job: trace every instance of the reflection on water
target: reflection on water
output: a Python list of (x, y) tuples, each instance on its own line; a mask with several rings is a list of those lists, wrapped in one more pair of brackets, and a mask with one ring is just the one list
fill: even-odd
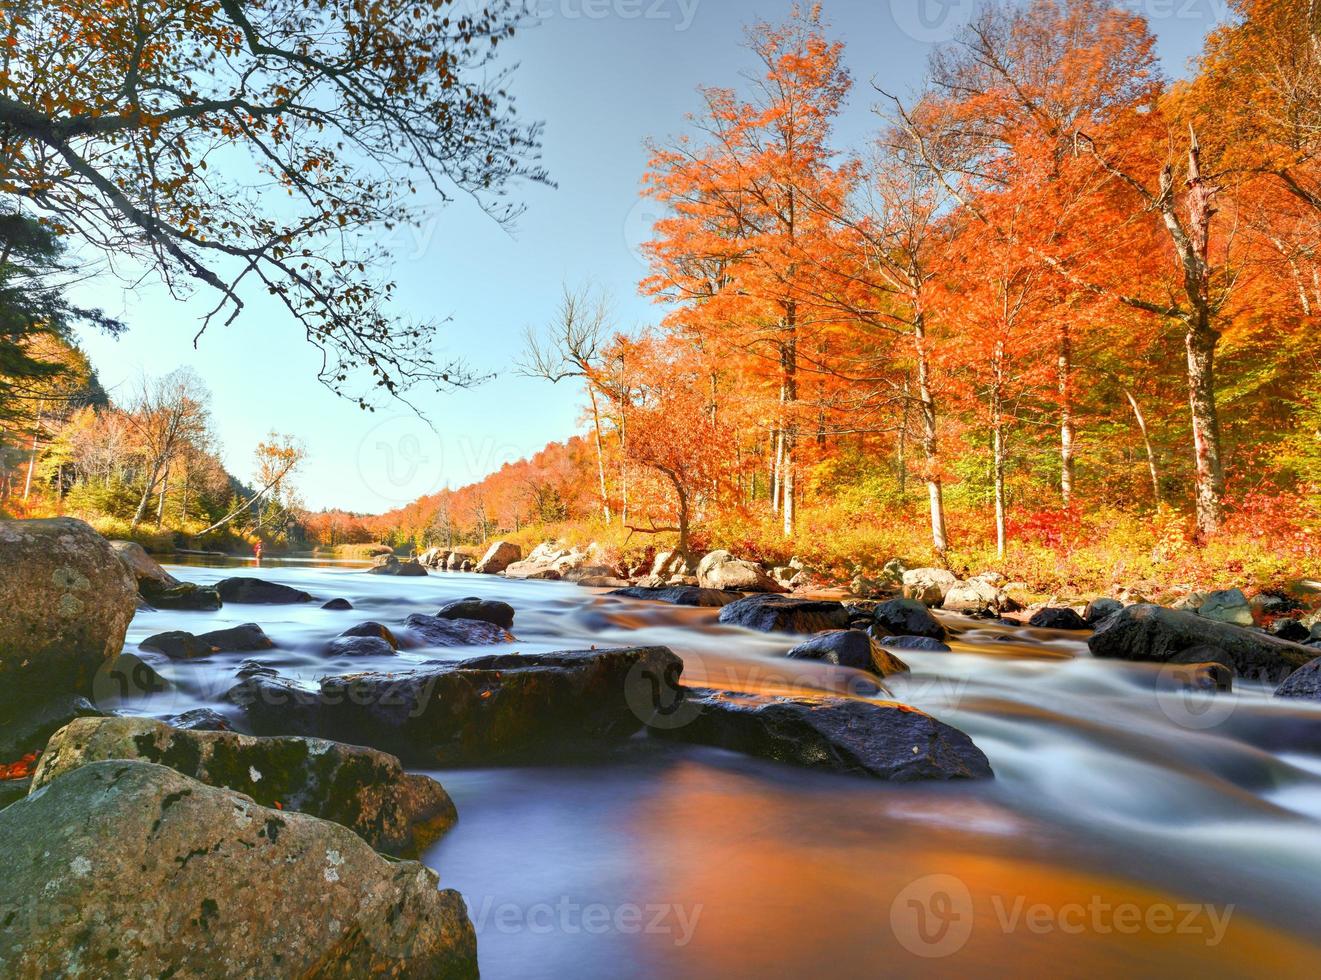
[[(1077, 635), (991, 626), (951, 617), (953, 653), (901, 652), (914, 671), (885, 681), (892, 695), (967, 731), (989, 756), (998, 778), (988, 783), (889, 785), (806, 771), (715, 750), (635, 739), (595, 764), (435, 772), (459, 804), (460, 824), (425, 857), (470, 902), (485, 977), (728, 977), (782, 975), (1128, 975), (1311, 976), (1321, 967), (1315, 912), (1321, 893), (1321, 705), (1278, 702), (1263, 688), (1244, 686), (1231, 695), (1193, 695), (1167, 668), (1092, 659)], [(517, 608), (515, 649), (526, 652), (638, 643), (667, 644), (685, 659), (685, 679), (753, 690), (820, 691), (885, 697), (870, 678), (847, 669), (783, 658), (795, 638), (720, 627), (714, 611), (621, 600), (570, 585), (455, 574), (407, 580), (366, 575), (360, 563), (268, 562), (256, 573), (216, 566), (172, 570), (202, 584), (233, 574), (254, 574), (356, 605), (350, 613), (309, 606), (228, 606), (216, 613), (140, 612), (130, 630), (130, 648), (151, 633), (182, 628), (196, 633), (255, 620), (278, 645), (255, 658), (309, 683), (326, 674), (377, 667), (394, 670), (439, 657), (458, 659), (473, 652), (414, 649), (377, 661), (327, 659), (326, 640), (368, 618), (398, 629), (409, 615), (467, 595), (504, 599)], [(217, 707), (245, 653), (177, 664), (144, 653), (174, 688), (132, 708), (161, 717), (200, 705)]]

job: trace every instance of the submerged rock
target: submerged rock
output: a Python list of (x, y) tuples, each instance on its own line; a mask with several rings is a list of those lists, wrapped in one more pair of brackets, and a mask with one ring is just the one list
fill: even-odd
[(494, 600), (486, 600), (476, 597), (468, 598), (448, 603), (437, 612), (436, 616), (441, 619), (483, 621), (507, 630), (512, 628), (515, 615), (515, 609), (507, 603)]
[(708, 607), (717, 608), (725, 606), (738, 600), (737, 594), (715, 589), (706, 589), (694, 586), (677, 586), (649, 587), (640, 586), (617, 589), (608, 595), (641, 600), (662, 602), (682, 606)]
[(0, 862), (0, 950), (4, 950), (5, 972), (17, 976), (60, 976), (75, 971), (90, 976), (376, 976), (477, 977), (476, 942), (461, 895), (439, 890), (437, 874), (417, 863), (387, 860), (347, 828), (308, 815), (266, 808), (236, 791), (208, 786), (163, 766), (117, 759), (76, 768), (0, 812), (0, 853), (25, 858)]
[(357, 659), (395, 656), (397, 652), (395, 647), (381, 637), (367, 636), (351, 636), (332, 639), (327, 645), (325, 654), (334, 658)]
[(322, 605), (322, 609), (333, 611), (348, 611), (354, 608), (352, 604), (349, 600), (342, 598), (334, 598)]
[(218, 588), (203, 586), (192, 583), (182, 583), (168, 588), (155, 586), (149, 583), (141, 589), (142, 596), (153, 608), (174, 611), (215, 611), (221, 609), (223, 604)]
[(108, 542), (83, 521), (66, 518), (43, 520), (0, 521), (0, 718), (8, 716), (10, 706), (22, 706), (60, 695), (89, 695), (97, 672), (119, 655), (137, 603), (137, 583)]
[(648, 729), (652, 736), (718, 747), (801, 766), (901, 782), (993, 777), (989, 761), (966, 734), (922, 712), (896, 703), (881, 703), (833, 697), (779, 697), (693, 688), (684, 690), (684, 725), (654, 724)]
[(142, 641), (139, 645), (141, 649), (162, 653), (172, 659), (194, 659), (208, 656), (218, 652), (248, 652), (274, 648), (274, 644), (258, 624), (249, 623), (235, 627), (213, 631), (196, 636), (184, 631), (171, 631), (154, 635)]
[(389, 628), (379, 622), (367, 621), (351, 627), (343, 631), (339, 636), (345, 638), (355, 637), (360, 638), (376, 638), (384, 641), (389, 644), (392, 648), (397, 649), (399, 645), (397, 639)]
[(952, 648), (944, 642), (929, 636), (898, 635), (879, 638), (879, 642), (882, 647), (887, 649), (906, 650), (929, 652), (952, 652)]
[(333, 821), (354, 831), (376, 850), (394, 855), (413, 855), (452, 826), (456, 818), (455, 806), (441, 785), (429, 777), (405, 773), (397, 758), (376, 750), (321, 740), (292, 737), (262, 738), (225, 731), (181, 730), (147, 718), (82, 718), (59, 731), (49, 742), (33, 776), (34, 790), (79, 767), (114, 758), (161, 764), (206, 784), (240, 791), (263, 806), (276, 806)]
[(229, 699), (243, 707), (249, 723), (258, 733), (312, 735), (376, 747), (425, 764), (452, 765), (551, 758), (566, 751), (612, 744), (637, 732), (667, 690), (672, 691), (683, 666), (679, 658), (663, 646), (524, 655), (512, 654), (481, 657), (405, 673), (368, 673), (323, 679), (318, 690), (312, 692), (280, 678), (249, 677), (229, 692)]
[(403, 577), (424, 577), (428, 575), (426, 568), (416, 560), (400, 560), (396, 555), (383, 555), (375, 560), (372, 567), (368, 570), (369, 574)]
[(293, 604), (309, 602), (313, 598), (309, 593), (280, 584), (250, 577), (234, 577), (221, 580), (216, 586), (222, 600), (227, 603), (244, 604)]
[(1091, 628), (1088, 622), (1073, 609), (1065, 607), (1048, 607), (1039, 610), (1032, 615), (1028, 622), (1028, 626), (1035, 628), (1076, 631), (1086, 630)]
[(908, 665), (891, 654), (864, 631), (855, 629), (827, 630), (817, 634), (790, 650), (786, 656), (793, 659), (815, 660), (871, 672), (883, 676), (910, 671)]
[(1224, 658), (1196, 654), (1199, 660), (1220, 660), (1233, 667), (1239, 677), (1278, 683), (1313, 658), (1311, 650), (1267, 634), (1203, 618), (1194, 613), (1167, 609), (1153, 605), (1135, 605), (1111, 616), (1101, 623), (1087, 642), (1091, 651), (1096, 657), (1153, 662), (1178, 662), (1198, 647), (1210, 647), (1220, 652)]
[(880, 603), (872, 611), (873, 620), (891, 634), (907, 636), (923, 636), (942, 641), (946, 635), (946, 630), (922, 602), (909, 598), (901, 598)]
[(215, 710), (207, 708), (194, 708), (165, 719), (163, 723), (170, 727), (183, 731), (206, 731), (223, 732), (233, 730), (229, 720)]
[(742, 592), (775, 593), (788, 592), (787, 588), (775, 580), (762, 566), (752, 562), (735, 558), (729, 551), (717, 550), (706, 555), (698, 565), (697, 572), (698, 583), (702, 588)]
[(826, 630), (848, 628), (849, 614), (842, 602), (793, 598), (785, 596), (761, 594), (744, 597), (724, 607), (719, 616), (720, 623), (768, 632), (814, 633)]
[(427, 645), (441, 647), (493, 645), (514, 642), (516, 638), (503, 628), (491, 623), (479, 620), (449, 619), (414, 613), (407, 618), (406, 625), (413, 633), (422, 638)]

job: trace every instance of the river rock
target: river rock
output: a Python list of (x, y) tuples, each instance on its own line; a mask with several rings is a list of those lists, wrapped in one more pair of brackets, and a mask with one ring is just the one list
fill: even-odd
[(160, 564), (150, 557), (143, 547), (136, 542), (121, 540), (114, 540), (109, 542), (111, 546), (137, 582), (140, 592), (145, 584), (151, 583), (158, 587), (167, 589), (181, 584), (179, 580), (166, 571)]
[(952, 648), (941, 640), (928, 636), (902, 635), (895, 635), (878, 638), (879, 645), (888, 650), (907, 650), (927, 652), (952, 652)]
[(406, 774), (397, 758), (376, 750), (316, 739), (292, 737), (262, 738), (221, 731), (183, 731), (146, 718), (83, 718), (61, 729), (48, 743), (32, 779), (34, 790), (81, 766), (116, 758), (164, 765), (205, 784), (240, 791), (263, 806), (276, 806), (330, 820), (354, 831), (377, 851), (394, 855), (413, 855), (452, 826), (456, 818), (455, 806), (441, 785), (427, 776)]
[(920, 600), (908, 598), (900, 598), (880, 603), (872, 611), (873, 620), (890, 633), (895, 635), (926, 636), (938, 640), (944, 639), (946, 632), (944, 627)]
[(1110, 616), (1121, 611), (1125, 608), (1123, 603), (1116, 599), (1105, 597), (1098, 597), (1091, 600), (1087, 605), (1082, 618), (1088, 626), (1093, 628)]
[(68, 518), (0, 521), (0, 718), (8, 714), (8, 706), (27, 704), (62, 695), (89, 695), (96, 672), (118, 655), (137, 604), (137, 582), (109, 543), (84, 522)]
[(722, 608), (718, 618), (720, 623), (768, 632), (785, 632), (809, 634), (827, 630), (848, 628), (850, 615), (844, 605), (836, 601), (803, 599), (777, 595), (758, 594), (744, 597)]
[(572, 571), (594, 563), (592, 556), (593, 546), (586, 549), (563, 549), (553, 542), (546, 542), (533, 549), (525, 559), (508, 564), (504, 573), (507, 578), (534, 580), (559, 580)]
[(707, 554), (698, 565), (697, 574), (699, 585), (703, 588), (742, 592), (781, 593), (789, 591), (777, 582), (759, 564), (735, 558), (729, 551), (719, 550)]
[(355, 608), (349, 600), (342, 598), (334, 598), (322, 605), (321, 609), (332, 611), (350, 611)]
[(274, 644), (258, 624), (249, 623), (235, 627), (213, 631), (196, 636), (184, 631), (170, 631), (152, 636), (139, 643), (141, 649), (162, 653), (172, 659), (194, 659), (208, 656), (218, 652), (248, 652), (274, 648)]
[(1270, 632), (1281, 639), (1297, 643), (1305, 643), (1311, 639), (1311, 630), (1297, 619), (1280, 619), (1271, 625)]
[(916, 600), (928, 606), (941, 606), (949, 590), (958, 583), (957, 576), (947, 570), (938, 568), (920, 568), (907, 570), (902, 573), (902, 587), (904, 597)]
[(215, 611), (222, 608), (222, 600), (217, 588), (212, 586), (203, 586), (186, 582), (167, 588), (159, 587), (148, 581), (140, 590), (143, 598), (152, 608), (173, 611)]
[(509, 565), (522, 559), (522, 549), (515, 543), (504, 541), (497, 541), (490, 546), (481, 560), (476, 564), (475, 571), (481, 574), (498, 574), (504, 572)]
[(384, 641), (394, 649), (399, 648), (398, 640), (389, 628), (379, 622), (369, 621), (352, 626), (338, 635), (345, 638), (355, 637), (360, 638), (376, 638)]
[(396, 556), (391, 554), (382, 556), (376, 559), (368, 572), (369, 574), (402, 577), (424, 577), (428, 575), (427, 569), (415, 560), (401, 560)]
[(920, 711), (897, 703), (878, 703), (827, 696), (787, 697), (687, 688), (681, 708), (649, 726), (649, 734), (663, 738), (708, 745), (801, 766), (901, 782), (993, 777), (989, 761), (966, 734)]
[(315, 692), (281, 678), (250, 676), (229, 692), (229, 700), (241, 706), (254, 730), (264, 734), (314, 735), (384, 749), (421, 764), (443, 766), (549, 758), (580, 748), (611, 745), (636, 733), (654, 712), (662, 694), (675, 688), (683, 663), (665, 647), (648, 647), (519, 655), (494, 655), (432, 666), (410, 673), (368, 673), (323, 679)]
[(515, 615), (515, 609), (507, 603), (495, 600), (487, 600), (476, 597), (470, 597), (452, 602), (442, 607), (436, 615), (441, 619), (483, 621), (507, 630), (512, 628)]
[(1198, 647), (1212, 647), (1222, 652), (1239, 677), (1277, 683), (1312, 659), (1312, 652), (1306, 648), (1263, 633), (1203, 618), (1195, 614), (1145, 604), (1128, 607), (1101, 623), (1087, 642), (1095, 657), (1152, 662), (1180, 662), (1177, 658)]
[(228, 719), (215, 710), (208, 708), (194, 708), (164, 719), (164, 724), (172, 728), (182, 731), (202, 731), (225, 732), (232, 730), (232, 726)]
[(1198, 608), (1197, 613), (1204, 618), (1240, 626), (1253, 626), (1252, 608), (1244, 593), (1238, 589), (1210, 592)]
[(638, 586), (618, 589), (608, 595), (634, 599), (668, 603), (673, 605), (720, 608), (738, 600), (739, 595), (721, 590), (708, 589), (692, 586), (677, 586), (651, 587)]
[(945, 596), (942, 606), (945, 610), (976, 616), (996, 615), (1012, 607), (1012, 601), (994, 584), (982, 578), (973, 578), (950, 587)]
[(439, 570), (444, 570), (448, 559), (451, 552), (447, 549), (434, 547), (428, 549), (418, 556), (418, 562), (427, 568)]
[(365, 636), (354, 636), (352, 637), (337, 637), (328, 642), (325, 653), (328, 657), (340, 659), (362, 659), (380, 657), (388, 657), (396, 655), (396, 648), (382, 638)]
[(61, 695), (30, 705), (21, 705), (0, 724), (0, 765), (11, 763), (32, 752), (40, 752), (52, 734), (78, 718), (103, 716), (104, 712), (83, 696)]
[(407, 617), (406, 626), (429, 646), (444, 647), (490, 645), (515, 642), (515, 637), (503, 628), (491, 623), (479, 620), (451, 619), (430, 616), (422, 614), (414, 614)]
[(309, 602), (313, 598), (309, 593), (280, 584), (250, 577), (234, 577), (221, 580), (216, 586), (222, 600), (227, 603), (244, 604), (295, 604)]
[(663, 584), (676, 577), (698, 576), (698, 566), (690, 556), (681, 555), (671, 550), (658, 552), (651, 566), (650, 577), (659, 581)]
[(909, 672), (909, 666), (890, 653), (864, 631), (852, 629), (822, 631), (790, 650), (787, 655), (791, 659), (815, 660), (874, 673), (883, 677), (891, 674)]
[(24, 857), (0, 863), (0, 943), (7, 975), (30, 977), (68, 975), (142, 977), (268, 976), (327, 977), (380, 976), (477, 977), (476, 941), (460, 894), (439, 889), (436, 873), (415, 862), (394, 862), (378, 854), (349, 829), (306, 814), (268, 809), (234, 790), (211, 787), (164, 766), (119, 760), (94, 763), (71, 771), (0, 813), (0, 847), (5, 855)]
[(1066, 607), (1048, 607), (1037, 610), (1030, 618), (1027, 625), (1034, 628), (1075, 631), (1087, 630), (1091, 628), (1085, 618), (1077, 613), (1074, 609)]
[(465, 562), (470, 561), (472, 556), (465, 552), (459, 551), (451, 551), (447, 557), (445, 562), (444, 569), (451, 571), (461, 571)]
[(1279, 685), (1275, 692), (1275, 697), (1317, 700), (1321, 700), (1321, 657), (1310, 661), (1294, 672)]

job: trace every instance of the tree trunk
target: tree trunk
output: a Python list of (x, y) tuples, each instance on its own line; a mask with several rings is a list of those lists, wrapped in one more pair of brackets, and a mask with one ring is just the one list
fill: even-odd
[(131, 528), (135, 529), (145, 518), (151, 497), (158, 481), (160, 461), (153, 461), (146, 480), (134, 517), (131, 522)]
[(918, 376), (918, 392), (922, 418), (925, 467), (931, 520), (933, 548), (943, 558), (948, 549), (948, 539), (943, 508), (943, 492), (938, 449), (937, 412), (930, 381), (930, 366), (923, 318), (919, 314), (914, 325), (914, 337)]
[(910, 411), (911, 407), (910, 400), (911, 396), (909, 379), (906, 374), (904, 382), (901, 421), (898, 435), (897, 456), (897, 470), (899, 494), (902, 499), (906, 495), (907, 471), (907, 446)]
[(1061, 500), (1063, 507), (1067, 508), (1072, 504), (1074, 479), (1074, 432), (1072, 390), (1072, 344), (1070, 328), (1066, 320), (1061, 330), (1058, 363), (1058, 385), (1060, 408)]
[(593, 419), (598, 470), (600, 499), (605, 522), (609, 524), (611, 520), (611, 515), (606, 477), (603, 442), (600, 418), (596, 393), (594, 387), (589, 383), (588, 388)]
[(1004, 359), (1004, 346), (1002, 342), (997, 344), (994, 356), (994, 379), (991, 392), (991, 413), (993, 444), (993, 464), (994, 498), (997, 551), (997, 557), (1003, 561), (1006, 551), (1006, 515), (1005, 470), (1006, 448), (1002, 402)]
[(798, 436), (798, 424), (796, 412), (798, 398), (796, 365), (796, 305), (790, 302), (788, 311), (789, 339), (782, 349), (785, 401), (787, 412), (784, 439), (784, 452), (782, 482), (783, 490), (783, 532), (785, 537), (793, 536), (796, 520), (796, 455)]
[(37, 454), (44, 402), (39, 401), (37, 414), (34, 426), (23, 496), (23, 502), (27, 501), (30, 493)]
[(157, 510), (156, 521), (156, 528), (161, 528), (163, 524), (164, 510), (168, 490), (169, 470), (167, 466), (162, 478)]
[(1157, 460), (1144, 417), (1139, 405), (1131, 391), (1125, 389), (1125, 395), (1134, 413), (1138, 427), (1143, 439), (1149, 474), (1152, 485), (1154, 502), (1158, 508), (1163, 501), (1160, 484)]
[(1186, 335), (1189, 392), (1195, 455), (1195, 494), (1197, 527), (1201, 535), (1212, 535), (1218, 530), (1223, 520), (1224, 473), (1220, 454), (1220, 434), (1214, 387), (1214, 356), (1219, 334), (1204, 326), (1193, 326)]

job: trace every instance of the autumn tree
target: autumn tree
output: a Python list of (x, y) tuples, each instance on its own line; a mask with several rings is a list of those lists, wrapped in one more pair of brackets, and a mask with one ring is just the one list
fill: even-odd
[(141, 378), (136, 396), (126, 415), (135, 436), (136, 450), (142, 465), (142, 490), (131, 526), (136, 527), (146, 516), (153, 495), (159, 487), (163, 497), (168, 484), (170, 468), (189, 441), (199, 438), (207, 427), (209, 393), (196, 373), (185, 367), (159, 378)]
[(495, 53), (520, 24), (524, 8), (514, 0), (496, 0), (474, 11), (451, 0), (376, 0), (370, 3), (291, 0), (152, 0), (145, 2), (10, 0), (0, 10), (0, 195), (21, 200), (52, 229), (153, 268), (176, 295), (198, 285), (214, 294), (215, 305), (200, 327), (237, 316), (251, 287), (273, 296), (323, 356), (320, 379), (340, 392), (364, 369), (375, 387), (395, 394), (415, 381), (438, 387), (470, 380), (461, 365), (435, 363), (428, 345), (435, 325), (403, 320), (389, 308), (393, 285), (377, 273), (387, 254), (367, 243), (367, 232), (418, 220), (415, 192), (423, 185), (440, 197), (472, 196), (501, 221), (518, 212), (502, 197), (517, 179), (545, 180), (537, 165), (538, 127), (519, 123)]

